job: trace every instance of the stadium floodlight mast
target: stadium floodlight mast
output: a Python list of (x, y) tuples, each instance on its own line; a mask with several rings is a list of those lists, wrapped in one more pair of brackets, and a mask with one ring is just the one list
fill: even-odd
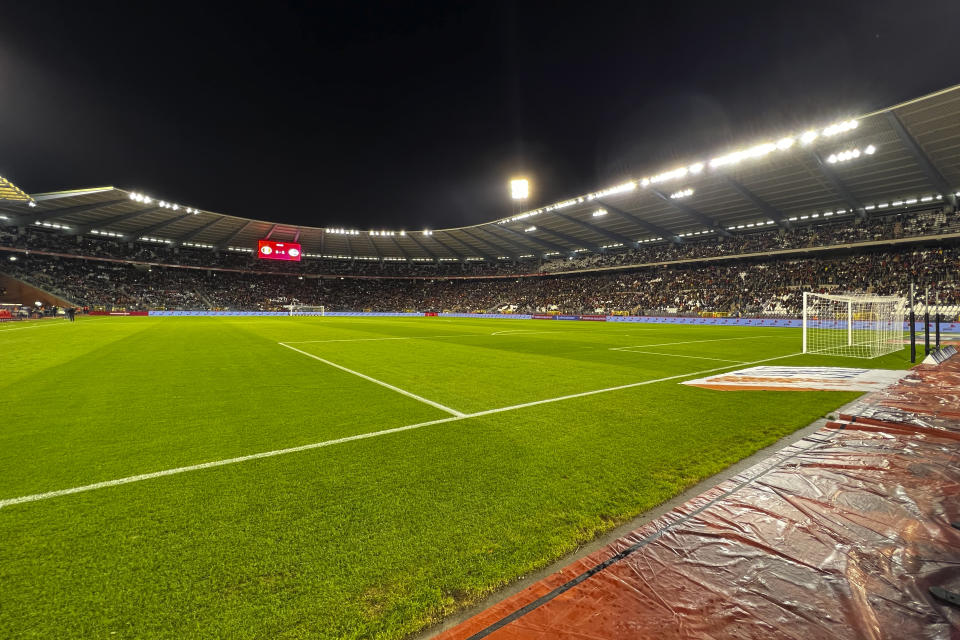
[(526, 200), (529, 196), (529, 181), (525, 178), (517, 178), (510, 181), (511, 194), (512, 200)]
[(514, 178), (510, 180), (510, 192), (513, 205), (511, 213), (515, 216), (526, 207), (525, 205), (530, 193), (530, 184), (528, 179), (524, 178)]

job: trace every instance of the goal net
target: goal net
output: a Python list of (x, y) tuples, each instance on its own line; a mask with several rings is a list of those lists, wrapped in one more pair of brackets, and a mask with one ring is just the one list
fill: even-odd
[(325, 306), (295, 305), (291, 305), (287, 305), (287, 307), (291, 316), (296, 315), (325, 316)]
[(904, 318), (906, 306), (904, 299), (894, 296), (877, 296), (861, 294), (831, 295), (805, 292), (803, 296), (803, 352), (863, 358), (873, 358), (903, 349)]

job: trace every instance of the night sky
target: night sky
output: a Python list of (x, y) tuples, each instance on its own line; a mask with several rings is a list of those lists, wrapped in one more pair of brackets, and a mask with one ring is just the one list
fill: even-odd
[(364, 228), (436, 228), (481, 222), (510, 214), (508, 178), (521, 173), (533, 180), (532, 207), (671, 167), (675, 163), (870, 111), (960, 82), (960, 4), (957, 0), (827, 2), (534, 3), (483, 2), (283, 3), (205, 5), (74, 2), (8, 2), (0, 6), (0, 173), (30, 192), (112, 185), (221, 213), (299, 224)]

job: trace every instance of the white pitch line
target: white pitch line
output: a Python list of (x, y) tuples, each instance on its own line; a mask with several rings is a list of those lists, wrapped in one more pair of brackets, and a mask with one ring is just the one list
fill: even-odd
[(534, 334), (557, 333), (562, 333), (559, 331), (543, 331), (520, 329), (515, 329), (513, 330), (506, 330), (494, 332), (488, 335), (494, 336), (501, 335), (512, 335), (516, 334), (525, 335)]
[(790, 354), (748, 362), (743, 362), (736, 365), (732, 364), (699, 371), (622, 385), (540, 400), (468, 414), (464, 418), (470, 418), (488, 415), (533, 406), (604, 393), (626, 389), (698, 375), (745, 365), (754, 365), (770, 361), (801, 355), (801, 351)]
[(612, 347), (608, 350), (627, 350), (635, 348), (641, 348), (661, 346), (668, 346), (684, 344), (689, 344), (722, 341), (745, 340), (752, 340), (766, 338), (779, 338), (784, 337), (781, 335), (771, 335), (767, 336), (756, 336), (732, 338), (724, 338), (686, 341), (663, 343), (637, 345), (618, 347)]
[(735, 363), (740, 364), (744, 364), (744, 362), (736, 360), (701, 356), (685, 355), (670, 353), (657, 352), (640, 350), (636, 350), (631, 348), (632, 349), (617, 349), (627, 353), (637, 353), (648, 354), (671, 357), (676, 357), (720, 361)]
[(280, 345), (333, 367), (384, 387), (396, 392), (434, 407), (457, 417), (464, 417), (466, 414), (390, 384), (356, 371), (330, 361), (282, 342), (279, 342)]
[(321, 340), (289, 341), (279, 344), (294, 344), (317, 343), (351, 342), (366, 341), (410, 340), (419, 339), (449, 338), (458, 337), (485, 336), (488, 334), (482, 333), (473, 333), (469, 334), (449, 334), (426, 336), (391, 337), (371, 338), (334, 339)]
[[(70, 488), (0, 500), (0, 510), (4, 507), (121, 485), (188, 472), (299, 452), (416, 429), (428, 426), (452, 422), (540, 405), (658, 383), (688, 377), (696, 376), (734, 367), (739, 365), (729, 365), (656, 379), (540, 400), (445, 418), (331, 440), (192, 465), (132, 476)], [(745, 365), (753, 365), (800, 355), (798, 352), (741, 364)]]
[(389, 434), (462, 419), (455, 416), (389, 429), (287, 448), (175, 468), (148, 473), (76, 487), (8, 499), (0, 500), (0, 508), (12, 505), (36, 501), (99, 489), (127, 484), (157, 478), (271, 457), (310, 450)]
[(62, 322), (57, 322), (55, 319), (50, 321), (46, 321), (42, 324), (36, 323), (26, 326), (1, 329), (0, 328), (0, 332), (40, 328), (50, 326), (62, 326), (70, 323), (64, 319)]

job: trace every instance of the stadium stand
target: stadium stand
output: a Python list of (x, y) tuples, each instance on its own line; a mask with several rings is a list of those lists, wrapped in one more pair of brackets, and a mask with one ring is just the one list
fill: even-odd
[[(294, 301), (341, 311), (496, 311), (525, 312), (796, 315), (800, 291), (852, 290), (904, 294), (910, 283), (937, 283), (941, 303), (956, 306), (960, 221), (955, 184), (960, 184), (960, 87), (955, 87), (874, 113), (745, 148), (480, 225), (420, 232), (297, 226), (229, 216), (153, 198), (142, 193), (107, 187), (29, 195), (5, 180), (0, 195), (0, 272), (78, 304), (104, 308), (272, 310)], [(257, 239), (301, 243), (302, 262), (257, 260)]]

